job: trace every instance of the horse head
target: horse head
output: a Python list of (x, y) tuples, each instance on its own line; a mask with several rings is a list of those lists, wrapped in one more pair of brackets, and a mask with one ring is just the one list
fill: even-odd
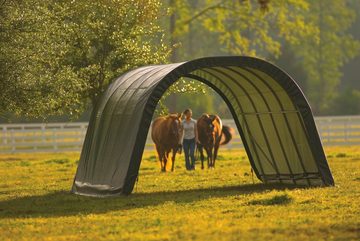
[(181, 123), (182, 121), (182, 114), (180, 113), (176, 113), (174, 114), (169, 114), (167, 117), (168, 121), (170, 121), (169, 127), (170, 127), (169, 131), (170, 135), (176, 139), (178, 143), (181, 143), (181, 139), (183, 130), (183, 127)]
[(204, 122), (203, 127), (204, 132), (207, 137), (208, 142), (212, 144), (213, 144), (215, 135), (216, 117), (217, 116), (213, 115), (204, 114), (203, 117)]

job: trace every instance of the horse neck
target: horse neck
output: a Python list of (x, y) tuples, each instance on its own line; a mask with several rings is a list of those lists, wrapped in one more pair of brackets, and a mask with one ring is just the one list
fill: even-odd
[(163, 123), (165, 127), (169, 130), (171, 127), (172, 119), (170, 118), (166, 118)]
[(171, 128), (171, 125), (173, 121), (171, 118), (167, 118), (163, 123), (164, 127), (163, 127), (166, 132), (164, 134), (168, 136), (172, 136), (172, 132), (170, 132)]
[(222, 130), (222, 126), (223, 126), (221, 118), (218, 116), (217, 115), (215, 119), (217, 120), (217, 121), (219, 132), (219, 136), (221, 134)]
[[(221, 135), (222, 129), (222, 123), (221, 119), (217, 116), (215, 116), (215, 120), (212, 122), (215, 127), (215, 138), (217, 138)], [(208, 124), (205, 119), (205, 116), (201, 118), (197, 121), (200, 123), (200, 128), (204, 128), (205, 125), (209, 125)]]

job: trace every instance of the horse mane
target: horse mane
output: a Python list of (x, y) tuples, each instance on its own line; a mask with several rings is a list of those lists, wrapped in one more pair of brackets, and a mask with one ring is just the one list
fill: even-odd
[(170, 113), (172, 114), (169, 114), (165, 117), (168, 118), (178, 118), (179, 117), (177, 113)]
[(201, 117), (200, 118), (200, 119), (204, 119), (211, 120), (212, 123), (215, 119), (217, 119), (218, 116), (216, 115), (210, 114), (210, 115), (206, 113), (203, 113)]
[(205, 113), (203, 113), (201, 117), (204, 117), (209, 118), (209, 114)]
[(178, 116), (180, 115), (177, 113), (171, 113), (169, 114), (165, 116), (164, 115), (164, 120), (166, 125), (169, 126), (173, 121), (178, 120), (180, 119), (180, 123), (181, 121), (181, 116), (183, 115)]
[(218, 116), (216, 115), (211, 114), (210, 116), (209, 114), (209, 118), (213, 121), (216, 119), (217, 119)]

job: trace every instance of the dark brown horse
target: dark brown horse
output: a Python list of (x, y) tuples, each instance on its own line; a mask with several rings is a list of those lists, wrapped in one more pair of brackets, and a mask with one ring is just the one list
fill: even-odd
[(232, 128), (227, 126), (223, 126), (220, 117), (216, 115), (203, 114), (197, 121), (198, 138), (199, 142), (197, 146), (200, 153), (201, 163), (201, 168), (204, 169), (204, 160), (203, 147), (207, 154), (207, 158), (208, 168), (214, 168), (219, 146), (229, 143), (232, 138)]
[(165, 172), (167, 163), (169, 156), (169, 154), (172, 150), (172, 162), (171, 171), (174, 171), (174, 163), (177, 150), (181, 152), (181, 141), (183, 129), (182, 130), (181, 120), (182, 114), (171, 114), (163, 117), (159, 117), (153, 121), (152, 125), (151, 138), (155, 144), (161, 166), (161, 171)]

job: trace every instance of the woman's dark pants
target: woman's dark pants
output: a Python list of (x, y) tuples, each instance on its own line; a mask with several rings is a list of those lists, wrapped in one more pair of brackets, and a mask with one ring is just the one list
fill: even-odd
[[(191, 170), (195, 168), (195, 157), (194, 155), (196, 142), (195, 144), (195, 138), (192, 139), (183, 139), (183, 147), (185, 155), (185, 162), (186, 168), (187, 170)], [(190, 161), (191, 158), (191, 163)]]

